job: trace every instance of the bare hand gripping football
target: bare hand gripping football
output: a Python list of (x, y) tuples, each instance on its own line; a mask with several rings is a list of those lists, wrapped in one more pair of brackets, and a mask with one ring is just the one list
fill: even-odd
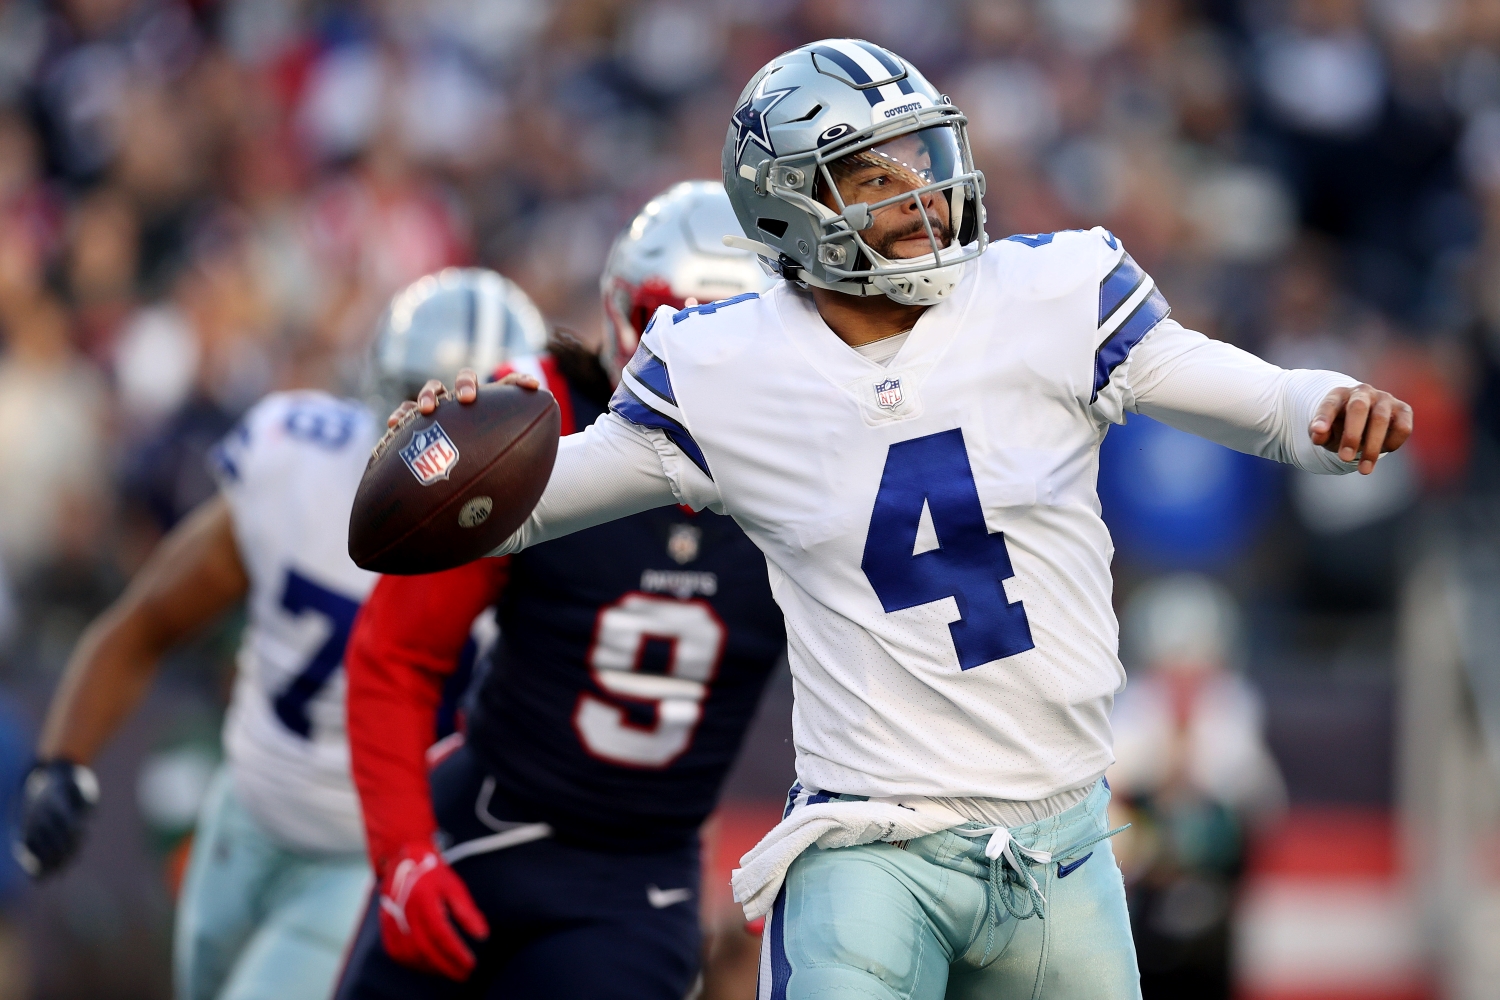
[(537, 503), (550, 477), (559, 439), (560, 415), (555, 399), (529, 378), (509, 378), (500, 384), (478, 387), (472, 372), (461, 373), (454, 398), (438, 383), (429, 383), (416, 403), (406, 403), (391, 418), (389, 431), (374, 450), (354, 500), (349, 527), (349, 555), (363, 569), (389, 574), (412, 575), (446, 570), (477, 559), (496, 548), (524, 522)]

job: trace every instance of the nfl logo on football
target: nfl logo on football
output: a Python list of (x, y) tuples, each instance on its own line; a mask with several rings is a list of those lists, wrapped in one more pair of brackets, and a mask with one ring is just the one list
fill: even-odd
[(451, 440), (437, 423), (428, 428), (417, 432), (409, 443), (400, 450), (400, 456), (422, 485), (430, 485), (441, 480), (446, 480), (459, 458), (459, 453)]
[(903, 398), (900, 379), (895, 378), (876, 383), (875, 388), (878, 405), (886, 409), (891, 409), (900, 404)]

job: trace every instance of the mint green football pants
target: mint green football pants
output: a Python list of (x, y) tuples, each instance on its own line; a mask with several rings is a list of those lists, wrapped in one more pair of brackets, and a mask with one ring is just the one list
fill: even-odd
[(1052, 854), (1044, 864), (1017, 850), (992, 862), (984, 853), (992, 835), (969, 825), (900, 844), (880, 843), (828, 850), (812, 847), (794, 862), (764, 928), (758, 1000), (942, 1000), (1128, 1000), (1141, 995), (1122, 877), (1107, 840), (1109, 791), (1102, 781), (1084, 801), (1056, 816), (1010, 830), (1015, 845)]
[(352, 933), (370, 895), (372, 877), (366, 855), (317, 856), (291, 851), (270, 838), (237, 800), (227, 771), (219, 771), (203, 804), (178, 907), (174, 935), (174, 989), (176, 1000), (324, 1000), (331, 995)]

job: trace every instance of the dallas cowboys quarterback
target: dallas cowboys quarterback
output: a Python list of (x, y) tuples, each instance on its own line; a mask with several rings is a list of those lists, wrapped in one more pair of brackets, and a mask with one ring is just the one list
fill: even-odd
[(227, 761), (203, 805), (179, 905), (174, 936), (174, 991), (178, 1000), (321, 1000), (328, 995), (371, 883), (346, 737), (342, 661), (355, 614), (378, 577), (355, 566), (346, 552), (347, 522), (356, 487), (380, 431), (378, 413), (415, 392), (426, 379), (470, 365), (491, 366), (539, 351), (548, 336), (542, 316), (521, 290), (493, 271), (451, 269), (421, 279), (395, 297), (372, 347), (368, 405), (315, 391), (277, 392), (258, 402), (213, 453), (211, 464), (220, 490), (166, 537), (120, 599), (82, 636), (54, 698), (26, 792), (16, 856), (36, 876), (58, 869), (77, 851), (99, 786), (87, 765), (143, 695), (163, 654), (244, 599), (247, 621), (223, 737)]
[[(794, 723), (798, 775), (783, 820), (743, 861), (733, 886), (749, 917), (770, 914), (762, 948), (760, 997), (1139, 997), (1123, 887), (1105, 824), (1112, 699), (1123, 683), (1111, 597), (1111, 543), (1095, 492), (1099, 446), (1109, 426), (1139, 412), (1243, 451), (1319, 473), (1366, 472), (1411, 434), (1410, 406), (1337, 372), (1280, 369), (1171, 321), (1165, 297), (1106, 229), (1018, 236), (986, 244), (982, 175), (973, 168), (962, 114), (898, 55), (858, 39), (816, 42), (775, 58), (746, 85), (725, 142), (722, 173), (744, 235), (725, 242), (753, 249), (785, 279), (769, 292), (656, 315), (603, 418), (563, 444), (542, 502), (499, 555), (642, 509), (677, 502), (731, 514), (765, 554), (774, 596), (785, 615), (796, 696)], [(456, 386), (461, 401), (476, 393), (471, 373)], [(414, 405), (434, 407), (433, 386)]]

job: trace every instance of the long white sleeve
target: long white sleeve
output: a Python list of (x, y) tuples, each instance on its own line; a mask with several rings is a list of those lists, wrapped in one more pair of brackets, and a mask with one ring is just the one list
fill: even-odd
[(1309, 427), (1317, 406), (1333, 387), (1358, 385), (1357, 379), (1331, 371), (1282, 369), (1229, 344), (1215, 341), (1166, 318), (1139, 342), (1111, 380), (1120, 406), (1236, 450), (1292, 465), (1313, 473), (1342, 474), (1356, 470), (1358, 463), (1346, 463), (1310, 440)]
[(582, 432), (562, 438), (553, 471), (543, 496), (526, 522), (490, 556), (507, 555), (548, 540), (649, 509), (684, 502), (700, 507), (707, 505), (703, 496), (682, 496), (667, 468), (672, 468), (675, 450), (659, 431), (639, 427), (608, 412)]

